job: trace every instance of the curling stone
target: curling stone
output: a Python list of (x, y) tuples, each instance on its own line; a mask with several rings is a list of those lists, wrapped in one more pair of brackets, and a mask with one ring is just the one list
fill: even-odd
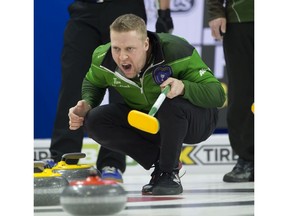
[(60, 196), (65, 187), (66, 187), (70, 184), (69, 183), (61, 174), (57, 173), (53, 173), (51, 169), (44, 169), (44, 167), (45, 163), (41, 161), (35, 161), (34, 164), (34, 170), (36, 170), (36, 172), (34, 172), (34, 206), (45, 206), (60, 205)]
[(109, 180), (104, 180), (95, 174), (91, 174), (86, 180), (70, 182), (69, 186), (66, 187), (63, 191), (60, 198), (60, 203), (64, 211), (76, 216), (76, 215), (80, 215), (84, 216), (89, 215), (110, 215), (115, 214), (119, 212), (124, 209), (127, 201), (127, 193), (122, 186), (115, 181)]
[(100, 176), (100, 172), (92, 165), (82, 164), (68, 164), (67, 165), (66, 160), (71, 159), (76, 159), (85, 158), (87, 154), (83, 153), (68, 153), (63, 155), (61, 161), (57, 163), (57, 165), (51, 168), (54, 173), (59, 173), (68, 180), (68, 182), (80, 180), (84, 180), (89, 176), (91, 171), (96, 171), (98, 176)]

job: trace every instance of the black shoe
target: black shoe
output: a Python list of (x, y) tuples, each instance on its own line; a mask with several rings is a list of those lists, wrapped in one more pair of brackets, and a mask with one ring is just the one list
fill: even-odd
[(182, 193), (183, 191), (183, 189), (181, 183), (179, 175), (178, 177), (178, 172), (173, 171), (172, 173), (162, 172), (152, 188), (152, 195), (177, 195)]
[(236, 165), (234, 167), (232, 171), (224, 175), (223, 180), (225, 182), (254, 182), (254, 162), (252, 162), (246, 161), (240, 158), (239, 158)]
[[(154, 166), (155, 168), (151, 175), (151, 179), (150, 182), (142, 187), (142, 195), (152, 195), (152, 191), (155, 184), (158, 180), (160, 176), (163, 172), (161, 171), (159, 166), (159, 162), (156, 162)], [(178, 176), (181, 169), (180, 179), (184, 174), (185, 176), (186, 171), (182, 169), (182, 164), (179, 160), (178, 167), (173, 170)]]
[(142, 195), (152, 195), (152, 190), (154, 185), (157, 180), (158, 182), (158, 178), (160, 177), (161, 172), (159, 167), (159, 163), (157, 162), (155, 165), (155, 166), (154, 170), (151, 175), (151, 179), (149, 183), (143, 186), (142, 191)]

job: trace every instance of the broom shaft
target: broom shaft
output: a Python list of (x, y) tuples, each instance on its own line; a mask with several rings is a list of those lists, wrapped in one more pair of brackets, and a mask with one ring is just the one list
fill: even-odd
[(155, 102), (149, 112), (148, 115), (154, 116), (162, 104), (165, 99), (167, 94), (170, 90), (170, 85), (168, 85), (162, 90), (161, 94), (160, 94)]

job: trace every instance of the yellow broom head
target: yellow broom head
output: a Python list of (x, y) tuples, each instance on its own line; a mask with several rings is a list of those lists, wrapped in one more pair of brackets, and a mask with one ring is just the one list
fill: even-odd
[(156, 134), (159, 130), (159, 124), (158, 120), (154, 117), (145, 113), (135, 110), (133, 110), (129, 112), (128, 117), (128, 121), (130, 125), (138, 129), (152, 134)]

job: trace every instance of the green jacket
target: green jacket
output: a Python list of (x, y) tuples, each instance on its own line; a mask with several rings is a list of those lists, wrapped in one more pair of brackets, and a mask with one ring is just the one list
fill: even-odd
[[(228, 23), (235, 23), (250, 22), (254, 22), (254, 0), (206, 0), (208, 13), (208, 21), (210, 21), (214, 19), (222, 17), (226, 17)], [(222, 4), (224, 4), (225, 1), (226, 6)]]
[(121, 94), (127, 104), (133, 109), (145, 111), (149, 111), (159, 95), (161, 91), (160, 85), (155, 82), (156, 71), (164, 69), (172, 72), (171, 76), (183, 81), (185, 88), (185, 93), (182, 97), (188, 100), (193, 104), (202, 107), (209, 108), (222, 106), (225, 100), (225, 94), (221, 84), (213, 75), (211, 71), (201, 59), (195, 48), (182, 38), (166, 33), (157, 34), (148, 31), (148, 36), (152, 45), (152, 51), (153, 61), (143, 73), (142, 77), (137, 81), (126, 78), (117, 71), (117, 65), (113, 60), (110, 47), (110, 43), (100, 46), (94, 51), (91, 66), (83, 82), (82, 89), (82, 98), (88, 102), (93, 107), (98, 106), (103, 99), (107, 87), (112, 86)]

